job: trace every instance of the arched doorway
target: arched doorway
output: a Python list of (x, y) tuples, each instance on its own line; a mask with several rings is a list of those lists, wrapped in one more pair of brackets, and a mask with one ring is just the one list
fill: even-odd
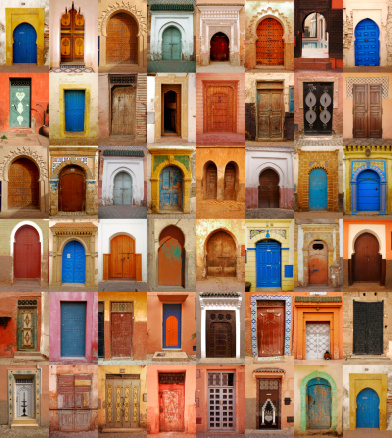
[(109, 275), (111, 278), (126, 279), (136, 279), (136, 265), (135, 244), (135, 240), (130, 236), (121, 234), (112, 238), (110, 244), (110, 254)]
[(229, 162), (226, 166), (225, 170), (224, 179), (224, 197), (223, 195), (224, 200), (234, 200), (236, 199), (236, 195), (237, 177), (236, 164), (233, 162)]
[(266, 239), (256, 243), (256, 287), (271, 287), (269, 288), (281, 287), (281, 244), (277, 241), (270, 239)]
[(85, 283), (86, 279), (86, 261), (85, 248), (79, 241), (73, 240), (66, 244), (63, 250), (62, 257), (62, 283)]
[(284, 65), (284, 39), (283, 41), (284, 30), (282, 24), (277, 20), (273, 18), (264, 18), (258, 25), (256, 31), (257, 35), (256, 46), (256, 65)]
[(279, 176), (275, 170), (271, 169), (266, 169), (261, 171), (259, 175), (258, 200), (258, 208), (279, 208), (280, 196), (279, 180)]
[(365, 232), (356, 239), (354, 246), (354, 253), (352, 257), (353, 282), (370, 282), (381, 283), (381, 275), (382, 255), (378, 253), (380, 249), (378, 240), (372, 233)]
[(366, 18), (358, 23), (355, 29), (355, 66), (379, 66), (380, 62), (380, 49), (379, 36), (380, 32), (377, 24), (373, 20)]
[(230, 56), (229, 43), (229, 39), (223, 32), (218, 32), (211, 38), (210, 45), (210, 61), (217, 61), (221, 62), (225, 61), (229, 61)]
[(107, 25), (106, 50), (106, 62), (115, 64), (119, 63), (130, 64), (138, 64), (138, 25), (135, 19), (130, 14), (123, 12), (119, 12), (110, 18)]
[(162, 135), (181, 135), (181, 94), (175, 90), (171, 89), (163, 94), (163, 130)]
[(308, 260), (309, 278), (309, 284), (328, 284), (328, 247), (323, 241), (319, 240), (315, 240), (309, 244), (309, 256)]
[(325, 170), (320, 168), (312, 169), (309, 175), (309, 211), (326, 211), (328, 208), (328, 187), (327, 174)]
[(312, 379), (307, 383), (306, 390), (306, 396), (307, 425), (307, 429), (329, 429), (331, 426), (331, 406), (332, 402), (331, 391), (331, 385), (326, 379), (318, 377)]
[(205, 199), (217, 199), (217, 168), (214, 162), (210, 161), (209, 162), (205, 164), (206, 169), (205, 172)]
[(111, 135), (135, 135), (136, 104), (136, 89), (132, 86), (117, 86), (112, 88), (111, 93)]
[(113, 205), (133, 205), (133, 191), (132, 178), (127, 172), (121, 171), (115, 176), (113, 186)]
[(39, 188), (39, 171), (36, 165), (32, 160), (22, 157), (24, 158), (19, 158), (12, 162), (9, 169), (8, 176), (8, 209), (39, 208), (40, 202), (39, 195), (40, 197)]
[(39, 233), (33, 226), (25, 225), (18, 229), (15, 235), (13, 259), (14, 275), (14, 279), (33, 279), (40, 280), (41, 276), (41, 246)]
[(181, 33), (179, 29), (173, 26), (170, 26), (163, 31), (162, 38), (162, 60), (182, 60), (182, 46)]
[(183, 196), (183, 183), (182, 172), (178, 167), (174, 166), (167, 166), (161, 171), (160, 176), (159, 202), (161, 210), (181, 210), (183, 204), (182, 200)]
[(302, 58), (329, 58), (329, 41), (328, 32), (325, 31), (326, 27), (326, 22), (325, 17), (321, 14), (316, 12), (312, 12), (305, 17), (302, 24)]
[(59, 176), (59, 190), (58, 197), (59, 211), (66, 212), (79, 212), (85, 211), (86, 197), (86, 185), (84, 172), (79, 166), (69, 165), (62, 169)]
[(370, 169), (362, 171), (357, 178), (357, 190), (356, 194), (357, 208), (358, 211), (380, 211), (380, 195), (381, 191), (380, 182), (380, 177), (378, 173)]
[(379, 428), (379, 408), (380, 400), (377, 392), (370, 388), (363, 388), (358, 394), (356, 398), (356, 428)]
[(180, 286), (185, 287), (185, 250), (184, 246), (185, 242), (185, 238), (183, 232), (177, 227), (173, 225), (167, 227), (161, 232), (159, 237), (158, 260), (158, 286)]
[(13, 36), (13, 63), (37, 63), (37, 46), (36, 42), (37, 38), (37, 32), (31, 24), (25, 22), (20, 24), (14, 29)]
[(212, 234), (208, 239), (206, 247), (206, 260), (207, 276), (220, 277), (235, 277), (236, 275), (237, 260), (236, 253), (237, 253), (236, 244), (232, 236), (225, 231), (219, 230)]
[(61, 62), (84, 61), (84, 16), (77, 12), (72, 3), (72, 8), (61, 16), (61, 39), (60, 44)]

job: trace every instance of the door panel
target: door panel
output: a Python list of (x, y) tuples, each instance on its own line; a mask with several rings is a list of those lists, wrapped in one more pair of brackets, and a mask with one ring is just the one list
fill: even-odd
[(135, 278), (136, 276), (135, 242), (135, 241), (132, 237), (125, 235), (118, 235), (111, 239), (110, 248), (109, 278)]
[(115, 312), (114, 313), (112, 309), (111, 318), (111, 337), (112, 353), (112, 357), (132, 357), (133, 329), (133, 313), (129, 312)]
[(130, 15), (123, 11), (112, 16), (109, 20), (106, 30), (107, 34), (106, 41), (106, 59), (107, 63), (118, 64), (116, 63), (137, 64), (138, 62), (138, 26), (136, 20)]
[(328, 180), (326, 171), (323, 169), (317, 169), (312, 170), (309, 175), (309, 211), (326, 211), (328, 208)]
[(258, 389), (259, 393), (258, 398), (258, 430), (267, 429), (279, 429), (280, 425), (280, 380), (276, 379), (258, 379)]
[(18, 209), (27, 208), (39, 208), (39, 172), (35, 164), (30, 160), (26, 158), (19, 158), (12, 163), (9, 169), (8, 176), (9, 180), (8, 185), (8, 207), (12, 209), (14, 208)]
[(281, 287), (281, 247), (279, 243), (268, 239), (263, 241), (257, 242), (256, 247), (256, 267), (257, 287)]
[(27, 307), (18, 307), (18, 316), (17, 339), (17, 345), (18, 351), (26, 350), (31, 351), (37, 350), (37, 308)]
[(365, 388), (358, 393), (356, 400), (356, 428), (379, 428), (379, 416), (380, 418), (379, 408), (380, 400), (378, 394), (373, 389), (369, 388)]
[(235, 164), (229, 163), (226, 165), (224, 179), (224, 200), (235, 200), (236, 178), (236, 169), (234, 165)]
[(283, 90), (277, 90), (258, 90), (257, 100), (258, 134), (258, 138), (283, 138), (283, 121), (284, 113)]
[[(10, 118), (9, 120), (11, 128), (26, 128), (30, 127), (31, 96), (31, 85), (23, 81), (24, 84), (22, 86), (22, 81), (15, 80), (11, 80), (10, 93)], [(28, 161), (27, 159), (24, 160)]]
[(264, 357), (283, 356), (285, 353), (285, 306), (283, 302), (269, 300), (258, 303), (257, 312), (257, 335), (258, 357)]
[(284, 33), (282, 25), (276, 20), (272, 18), (267, 18), (259, 22), (256, 32), (257, 33), (256, 48), (256, 65), (284, 65), (284, 44), (283, 35)]
[(205, 112), (204, 123), (204, 132), (236, 132), (236, 92), (234, 87), (221, 84), (211, 85), (206, 86), (203, 110)]
[(174, 27), (169, 27), (163, 32), (162, 39), (162, 60), (181, 60), (182, 56), (181, 34), (180, 30)]
[(181, 348), (181, 341), (182, 319), (181, 320), (182, 312), (182, 304), (169, 304), (163, 303), (163, 348), (171, 348), (176, 349)]
[(383, 308), (383, 301), (377, 302), (367, 302), (353, 301), (353, 353), (363, 355), (367, 354), (374, 355), (378, 355), (383, 354), (384, 349), (383, 344), (383, 321), (384, 317)]
[(369, 233), (362, 233), (356, 240), (354, 246), (354, 254), (352, 255), (352, 259), (353, 281), (360, 282), (375, 282), (377, 283), (381, 281), (381, 268), (382, 256), (379, 252), (379, 244), (377, 238), (373, 235)]
[(26, 225), (19, 228), (15, 235), (14, 250), (14, 278), (25, 279), (29, 278), (34, 279), (41, 279), (41, 247), (39, 234), (33, 227)]
[(72, 132), (83, 132), (85, 128), (84, 122), (85, 114), (85, 90), (64, 90), (64, 95), (65, 127), (65, 131)]
[(207, 429), (213, 431), (227, 431), (227, 432), (235, 430), (235, 373), (225, 372), (208, 372), (208, 420)]
[(274, 170), (270, 169), (266, 169), (260, 173), (259, 179), (258, 196), (258, 208), (279, 208), (280, 191), (279, 186), (279, 176)]
[(61, 357), (85, 357), (86, 320), (87, 302), (61, 302)]
[(185, 238), (181, 230), (174, 226), (167, 226), (161, 233), (159, 238), (158, 261), (158, 284), (166, 286), (185, 286), (185, 251), (184, 246), (185, 242)]
[(111, 115), (111, 135), (134, 135), (136, 112), (136, 106), (135, 97), (136, 91), (134, 87), (130, 86), (123, 87), (116, 87), (112, 88)]
[(328, 247), (324, 242), (320, 241), (313, 241), (309, 246), (309, 284), (328, 284)]
[(376, 23), (369, 19), (364, 19), (358, 23), (355, 29), (355, 66), (379, 66), (380, 60), (379, 51), (380, 53), (379, 34), (379, 29)]
[(226, 231), (218, 231), (210, 236), (207, 243), (207, 254), (206, 256), (207, 276), (225, 277), (236, 277), (236, 265), (237, 261), (236, 256), (236, 244), (233, 238)]
[(236, 318), (235, 311), (221, 310), (223, 311), (215, 311), (206, 310), (206, 356), (212, 358), (225, 358), (236, 357), (236, 353), (235, 349), (236, 343)]
[(217, 169), (215, 164), (213, 163), (209, 163), (207, 167), (206, 174), (206, 199), (216, 199), (217, 197)]
[(303, 82), (303, 96), (304, 100), (303, 104), (304, 112), (304, 135), (314, 135), (318, 136), (323, 135), (332, 135), (333, 106), (334, 84), (332, 83), (323, 83)]
[(80, 242), (76, 241), (69, 241), (65, 246), (63, 250), (62, 259), (62, 283), (85, 283), (86, 279), (86, 265), (85, 250), (83, 246)]
[(115, 176), (114, 180), (113, 197), (113, 201), (114, 205), (132, 205), (133, 201), (133, 197), (132, 180), (131, 176), (125, 172), (120, 172)]
[(37, 63), (37, 47), (36, 42), (37, 38), (37, 34), (33, 26), (29, 23), (23, 22), (16, 27), (13, 33), (13, 63)]
[(380, 184), (380, 177), (375, 171), (371, 170), (365, 170), (358, 175), (357, 182), (357, 211), (380, 211), (380, 195), (381, 191)]
[(182, 173), (180, 169), (174, 166), (168, 166), (161, 171), (160, 178), (160, 209), (171, 210), (178, 210), (182, 208), (183, 186)]
[(220, 62), (229, 61), (230, 56), (229, 53), (229, 40), (227, 36), (221, 32), (216, 33), (211, 39), (210, 46), (210, 61), (216, 61)]
[(158, 373), (159, 389), (159, 432), (165, 432), (178, 431), (180, 432), (184, 431), (185, 388), (185, 373)]
[(65, 62), (80, 61), (84, 60), (84, 16), (76, 11), (72, 4), (72, 8), (61, 17), (61, 39), (60, 44), (61, 62)]
[(330, 323), (312, 323), (306, 322), (306, 359), (324, 359), (324, 354), (331, 351), (330, 346)]
[(331, 387), (328, 381), (322, 378), (314, 378), (308, 382), (307, 387), (307, 429), (329, 429), (331, 425), (331, 405), (332, 401), (331, 396)]
[(59, 176), (59, 210), (65, 212), (71, 212), (84, 211), (86, 203), (86, 185), (84, 172), (80, 167), (70, 165), (62, 169)]
[(365, 84), (353, 84), (353, 138), (382, 138), (382, 85), (380, 84), (373, 85)]

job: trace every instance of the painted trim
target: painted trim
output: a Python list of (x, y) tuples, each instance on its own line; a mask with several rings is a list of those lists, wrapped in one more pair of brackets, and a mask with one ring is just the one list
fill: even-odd
[[(35, 222), (29, 221), (23, 221), (21, 222), (20, 222), (16, 225), (15, 226), (11, 232), (10, 241), (10, 254), (13, 258), (13, 252), (15, 240), (15, 235), (19, 228), (26, 225), (33, 227), (38, 233), (40, 238), (41, 250), (41, 261), (43, 261), (43, 234), (41, 229)], [(42, 270), (42, 262), (41, 264), (41, 272)]]

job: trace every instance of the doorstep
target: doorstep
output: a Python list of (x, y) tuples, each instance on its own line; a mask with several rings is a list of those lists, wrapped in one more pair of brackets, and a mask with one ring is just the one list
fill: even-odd
[(166, 361), (170, 362), (183, 361), (189, 361), (188, 356), (185, 352), (179, 351), (165, 351), (163, 352), (155, 352), (151, 360), (154, 361)]

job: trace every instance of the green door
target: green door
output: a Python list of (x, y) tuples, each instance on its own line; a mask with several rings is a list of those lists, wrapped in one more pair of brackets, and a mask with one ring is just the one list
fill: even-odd
[(37, 350), (37, 307), (18, 307), (18, 313), (17, 336), (17, 347), (19, 351), (24, 350)]
[(162, 60), (181, 60), (182, 51), (181, 44), (181, 32), (177, 28), (173, 27), (169, 27), (163, 32), (162, 41)]
[(11, 80), (10, 99), (10, 127), (26, 128), (30, 127), (30, 86), (25, 80), (21, 82)]

